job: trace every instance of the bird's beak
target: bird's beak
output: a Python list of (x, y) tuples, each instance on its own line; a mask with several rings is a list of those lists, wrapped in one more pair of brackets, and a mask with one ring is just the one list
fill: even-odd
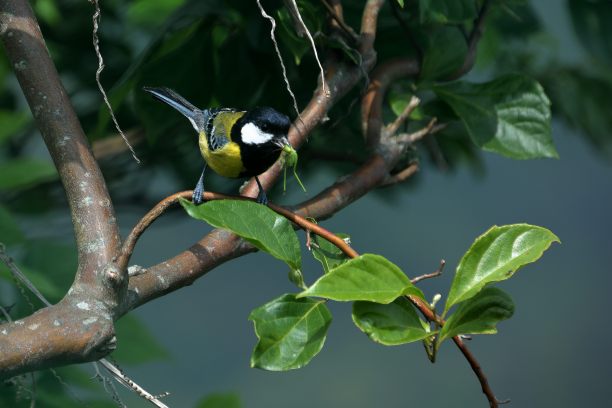
[(284, 148), (284, 146), (291, 146), (291, 145), (288, 140), (287, 137), (284, 137), (276, 139), (276, 143), (280, 148)]

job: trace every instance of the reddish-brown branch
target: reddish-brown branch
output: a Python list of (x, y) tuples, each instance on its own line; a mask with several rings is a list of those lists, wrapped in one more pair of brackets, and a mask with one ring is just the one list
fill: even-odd
[(359, 51), (366, 60), (371, 53), (375, 59), (374, 43), (376, 38), (378, 18), (379, 12), (385, 2), (384, 0), (367, 0), (362, 17), (361, 26), (361, 37)]
[[(116, 260), (118, 268), (126, 268), (137, 241), (144, 231), (170, 207), (178, 203), (180, 198), (191, 199), (193, 191), (183, 191), (167, 197), (161, 201), (142, 218), (132, 230), (126, 239), (122, 248), (120, 257)], [(320, 236), (326, 239), (347, 253), (357, 254), (345, 241), (329, 231), (284, 207), (269, 202), (268, 207), (277, 213), (283, 216), (301, 228)], [(204, 199), (207, 201), (227, 199), (240, 200), (255, 201), (255, 199), (250, 197), (225, 195), (213, 192), (204, 192)]]
[(500, 403), (506, 403), (510, 401), (498, 401), (494, 394), (494, 393), (489, 384), (487, 378), (478, 362), (475, 357), (467, 347), (458, 335), (452, 338), (453, 341), (462, 353), (470, 365), (470, 366), (476, 375), (481, 385), (483, 393), (485, 394), (489, 402), (491, 408), (497, 408)]
[(362, 99), (362, 109), (361, 113), (362, 123), (362, 128), (366, 142), (366, 147), (373, 149), (379, 145), (381, 136), (381, 132), (384, 126), (382, 119), (382, 103), (388, 87), (392, 82), (400, 78), (418, 75), (420, 68), (417, 59), (396, 59), (388, 61), (376, 68), (371, 76), (369, 85), (365, 95)]
[(353, 43), (357, 42), (359, 38), (352, 28), (346, 24), (343, 18), (342, 11), (342, 7), (339, 1), (333, 1), (331, 5), (327, 0), (321, 0), (321, 2), (327, 10), (329, 14), (332, 18), (332, 27), (338, 28), (344, 32)]

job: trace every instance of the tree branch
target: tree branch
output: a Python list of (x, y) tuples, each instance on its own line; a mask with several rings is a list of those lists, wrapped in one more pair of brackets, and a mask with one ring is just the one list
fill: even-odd
[(418, 60), (414, 59), (393, 59), (382, 64), (371, 74), (371, 80), (365, 95), (362, 99), (362, 109), (361, 116), (363, 133), (365, 138), (367, 147), (373, 149), (380, 143), (381, 133), (384, 125), (382, 119), (382, 107), (383, 99), (389, 85), (394, 81), (400, 78), (418, 75), (420, 68)]
[(79, 268), (74, 285), (94, 287), (98, 286), (97, 272), (115, 256), (119, 248), (120, 239), (113, 208), (103, 177), (91, 151), (83, 130), (61, 83), (55, 67), (49, 55), (39, 27), (27, 0), (0, 1), (0, 36), (33, 115), (61, 178), (69, 202), (78, 250)]
[(491, 0), (484, 0), (484, 1), (479, 11), (478, 15), (474, 21), (472, 30), (467, 38), (468, 44), (468, 50), (463, 65), (447, 79), (450, 80), (458, 79), (468, 73), (473, 67), (476, 60), (478, 44), (484, 32), (484, 27), (491, 5)]
[(127, 273), (113, 268), (109, 263), (119, 250), (120, 239), (113, 208), (103, 177), (49, 55), (40, 30), (27, 0), (0, 1), (0, 37), (45, 143), (54, 161), (68, 198), (78, 251), (78, 268), (74, 283), (65, 298), (57, 304), (40, 310), (29, 317), (0, 326), (0, 377), (8, 377), (21, 373), (59, 365), (96, 360), (111, 352), (115, 345), (113, 319), (120, 298), (127, 288)]

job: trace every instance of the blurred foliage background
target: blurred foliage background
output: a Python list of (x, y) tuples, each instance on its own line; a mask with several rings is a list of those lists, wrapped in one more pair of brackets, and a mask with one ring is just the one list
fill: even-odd
[[(121, 220), (133, 220), (165, 195), (194, 186), (202, 164), (190, 124), (141, 91), (142, 86), (169, 86), (199, 106), (229, 106), (243, 108), (266, 104), (294, 116), (269, 35), (269, 22), (262, 19), (254, 1), (223, 0), (102, 0), (102, 17), (99, 36), (106, 67), (101, 77), (122, 128), (128, 134), (143, 164), (136, 164), (117, 135), (94, 81), (97, 62), (92, 45), (92, 4), (82, 0), (32, 0), (32, 4), (64, 84), (100, 162)], [(612, 116), (609, 101), (612, 84), (612, 1), (576, 0), (539, 3), (517, 0), (496, 0), (478, 51), (476, 66), (468, 77), (475, 81), (489, 80), (505, 73), (520, 72), (536, 78), (551, 97), (554, 119), (570, 128), (593, 153), (587, 160), (608, 163), (612, 153)], [(77, 263), (63, 190), (5, 55), (0, 53), (0, 240), (25, 273), (52, 302), (60, 299), (71, 283)], [(376, 46), (379, 63), (391, 58), (423, 56), (423, 71), (418, 78), (395, 83), (385, 101), (385, 120), (391, 121), (421, 85), (443, 80), (462, 64), (467, 48), (464, 34), (477, 8), (451, 8), (441, 15), (424, 0), (405, 0), (403, 8), (392, 0), (382, 9)], [(356, 87), (329, 112), (329, 120), (315, 130), (301, 152), (300, 169), (312, 194), (321, 183), (320, 171), (325, 171), (328, 179), (343, 175), (356, 164), (328, 159), (349, 152), (358, 161), (365, 157), (359, 122), (359, 100), (366, 82)], [(449, 174), (466, 171), (484, 178), (490, 163), (471, 141), (456, 117), (430, 94), (422, 92), (425, 104), (413, 118), (413, 128), (426, 123), (433, 114), (450, 126), (410, 155), (421, 160), (427, 171)], [(102, 390), (109, 384), (91, 379), (92, 373), (85, 367), (68, 367), (36, 374), (36, 399), (45, 407), (91, 406), (116, 406), (112, 396)], [(264, 6), (279, 22), (277, 33), (299, 107), (303, 108), (311, 97), (319, 71), (307, 42), (294, 33), (290, 18), (281, 1), (263, 1)], [(114, 357), (124, 367), (172, 357), (137, 317), (128, 315), (117, 324), (120, 346)], [(324, 6), (315, 0), (298, 2), (306, 22), (323, 53), (334, 52), (349, 63), (359, 63), (351, 43), (326, 34)], [(4, 265), (0, 265), (0, 302), (16, 319), (42, 306), (13, 281)], [(0, 386), (0, 405), (10, 407), (30, 406), (30, 375)], [(375, 192), (377, 200), (397, 204), (408, 189), (424, 188), (421, 177), (407, 187)], [(238, 397), (232, 394), (202, 398), (197, 407), (239, 406)], [(344, 1), (346, 22), (357, 29), (363, 2)], [(213, 177), (208, 181), (211, 191), (234, 192), (241, 183)], [(557, 23), (579, 48), (565, 49), (555, 21), (545, 25), (543, 19), (570, 17)], [(191, 404), (212, 390), (196, 391), (185, 400)], [(292, 193), (282, 199), (278, 190), (275, 196), (283, 201), (300, 200), (304, 197)], [(145, 265), (161, 259), (155, 257), (140, 259)], [(475, 384), (466, 393), (480, 397)], [(214, 353), (214, 349), (189, 351), (197, 354)], [(368, 248), (368, 237), (361, 237), (361, 248)], [(147, 406), (136, 398), (128, 406)], [(163, 387), (174, 389), (170, 378)], [(460, 1), (463, 5), (481, 2)]]

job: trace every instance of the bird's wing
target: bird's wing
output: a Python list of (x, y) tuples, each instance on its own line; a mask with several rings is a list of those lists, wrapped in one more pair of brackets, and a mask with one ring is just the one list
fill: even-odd
[(219, 149), (231, 142), (231, 129), (239, 118), (243, 116), (245, 112), (229, 108), (219, 108), (217, 109), (210, 110), (210, 114), (204, 128), (210, 150), (214, 151)]

